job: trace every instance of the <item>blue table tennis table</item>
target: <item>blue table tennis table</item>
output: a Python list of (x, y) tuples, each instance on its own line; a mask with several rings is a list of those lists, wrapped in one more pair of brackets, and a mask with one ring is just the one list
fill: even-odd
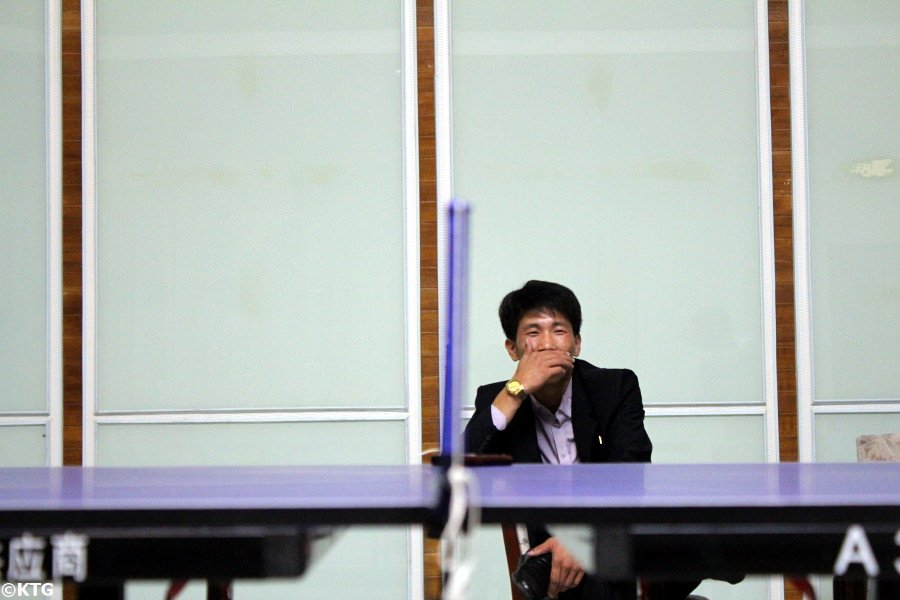
[(590, 525), (596, 537), (593, 572), (614, 581), (640, 575), (667, 577), (690, 575), (728, 579), (737, 574), (808, 573), (832, 573), (850, 527), (860, 526), (876, 557), (881, 577), (899, 577), (900, 540), (900, 464), (795, 464), (676, 465), (626, 464), (604, 465), (519, 465), (476, 469), (483, 522), (517, 521)]
[[(422, 524), (440, 527), (446, 504), (445, 469), (426, 465), (344, 467), (0, 468), (0, 531), (2, 580), (28, 569), (38, 579), (60, 576), (86, 583), (120, 584), (129, 579), (226, 579), (302, 576), (332, 528), (367, 524), (390, 525)], [(900, 464), (659, 465), (623, 464), (619, 465), (511, 465), (472, 468), (483, 523), (534, 522), (582, 525), (597, 533), (594, 572), (611, 579), (629, 579), (637, 575), (726, 576), (736, 573), (832, 573), (851, 527), (860, 527), (876, 558), (880, 577), (897, 577), (900, 537)], [(54, 555), (68, 552), (83, 543), (82, 563)]]
[[(82, 568), (60, 574), (85, 586), (121, 587), (124, 581), (138, 579), (203, 579), (220, 582), (238, 578), (295, 577), (303, 574), (314, 557), (327, 547), (333, 527), (363, 524), (406, 524), (431, 522), (439, 499), (438, 480), (428, 467), (321, 467), (27, 468), (0, 470), (0, 559), (5, 566), (31, 565), (29, 580), (57, 578), (59, 566), (53, 555), (60, 551), (55, 541), (68, 534), (68, 547), (83, 542)], [(41, 548), (23, 556), (22, 540)], [(16, 568), (14, 578), (3, 568), (0, 579), (24, 579)]]

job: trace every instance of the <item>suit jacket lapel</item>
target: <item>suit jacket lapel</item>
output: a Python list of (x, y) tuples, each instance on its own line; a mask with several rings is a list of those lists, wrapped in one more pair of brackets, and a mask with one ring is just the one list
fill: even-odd
[(512, 454), (515, 462), (541, 462), (540, 450), (538, 446), (534, 419), (535, 419), (530, 399), (526, 399), (518, 411), (510, 425), (515, 424), (516, 430), (512, 438), (513, 441)]
[(576, 367), (573, 373), (572, 398), (572, 420), (575, 442), (580, 462), (592, 462), (592, 455), (593, 437), (596, 430), (597, 421), (595, 417), (594, 409), (589, 399), (589, 382), (584, 381), (580, 375), (580, 370), (576, 361)]

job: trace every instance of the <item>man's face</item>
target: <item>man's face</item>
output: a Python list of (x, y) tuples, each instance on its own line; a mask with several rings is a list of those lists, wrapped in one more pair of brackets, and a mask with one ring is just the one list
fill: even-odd
[(527, 312), (520, 320), (517, 329), (515, 342), (506, 339), (506, 348), (512, 360), (516, 361), (520, 359), (524, 353), (526, 348), (531, 348), (532, 351), (563, 350), (576, 357), (580, 354), (581, 340), (580, 335), (575, 335), (571, 324), (567, 318), (554, 312), (535, 310)]

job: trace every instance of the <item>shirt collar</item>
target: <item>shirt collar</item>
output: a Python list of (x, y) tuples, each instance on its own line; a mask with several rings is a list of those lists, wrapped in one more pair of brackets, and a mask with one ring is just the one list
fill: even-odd
[(535, 415), (543, 421), (548, 423), (552, 423), (557, 420), (560, 422), (565, 422), (571, 418), (572, 410), (572, 389), (573, 385), (571, 377), (563, 394), (561, 402), (555, 414), (551, 412), (532, 395), (530, 397)]

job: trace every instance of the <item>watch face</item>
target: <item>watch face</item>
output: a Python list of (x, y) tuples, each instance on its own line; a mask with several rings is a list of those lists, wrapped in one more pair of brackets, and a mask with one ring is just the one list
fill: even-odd
[(506, 385), (507, 390), (514, 395), (520, 395), (524, 392), (524, 388), (519, 382), (515, 380), (510, 380)]

